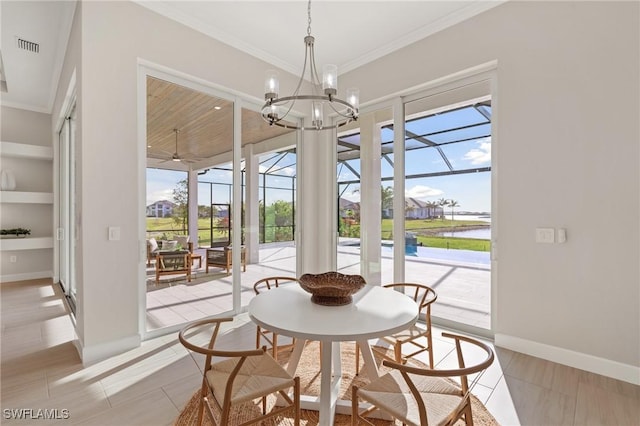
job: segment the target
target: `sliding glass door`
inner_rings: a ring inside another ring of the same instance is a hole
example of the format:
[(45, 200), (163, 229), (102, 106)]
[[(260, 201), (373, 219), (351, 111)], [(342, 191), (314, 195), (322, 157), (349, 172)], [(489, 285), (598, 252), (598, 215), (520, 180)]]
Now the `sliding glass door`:
[(491, 291), (492, 195), (492, 166), (491, 162), (492, 120), (491, 76), (482, 75), (395, 100), (393, 106), (362, 114), (358, 121), (340, 129), (337, 134), (337, 206), (336, 219), (338, 232), (337, 267), (341, 272), (362, 275), (371, 284), (400, 282), (419, 283), (432, 287), (438, 295), (438, 300), (432, 309), (432, 316), (445, 325), (460, 326), (481, 331), (491, 330), (492, 295)]
[(421, 282), (433, 288), (439, 296), (432, 308), (432, 316), (446, 323), (454, 323), (486, 330), (491, 330), (491, 208), (492, 204), (491, 181), (491, 148), (492, 108), (489, 79), (416, 96), (405, 104), (405, 222), (405, 278), (407, 282)]
[(58, 197), (58, 223), (56, 233), (56, 238), (58, 246), (58, 263), (59, 281), (68, 300), (72, 311), (75, 312), (76, 301), (75, 264), (75, 185), (75, 165), (74, 156), (76, 112), (74, 104), (69, 113), (65, 118), (58, 133), (59, 168), (58, 173), (59, 180), (58, 184), (59, 190)]

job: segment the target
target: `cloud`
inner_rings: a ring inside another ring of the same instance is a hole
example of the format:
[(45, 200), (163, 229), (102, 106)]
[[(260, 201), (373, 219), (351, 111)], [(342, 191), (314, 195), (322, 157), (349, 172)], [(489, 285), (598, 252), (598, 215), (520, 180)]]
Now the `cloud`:
[(474, 148), (467, 152), (464, 156), (465, 159), (471, 162), (471, 164), (476, 165), (486, 164), (491, 162), (491, 138), (486, 138), (477, 142), (478, 144), (478, 148)]
[(359, 192), (357, 193), (344, 193), (341, 198), (345, 199), (351, 202), (360, 202), (360, 194)]
[(153, 189), (147, 193), (147, 205), (152, 204), (157, 201), (166, 200), (173, 201), (173, 189)]
[[(293, 176), (296, 172), (294, 168), (288, 167), (286, 167), (281, 169), (277, 169), (277, 175), (280, 175)], [(264, 173), (267, 171), (267, 167), (263, 165), (259, 165), (259, 171), (260, 173)]]
[(441, 195), (444, 193), (442, 190), (436, 189), (422, 185), (417, 185), (413, 187), (405, 190), (405, 196), (411, 198), (422, 199), (430, 197), (436, 197)]

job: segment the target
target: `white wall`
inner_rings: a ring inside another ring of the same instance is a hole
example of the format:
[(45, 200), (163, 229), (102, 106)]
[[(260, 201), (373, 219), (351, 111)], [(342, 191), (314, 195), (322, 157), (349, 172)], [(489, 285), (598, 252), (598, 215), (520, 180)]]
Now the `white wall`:
[[(638, 2), (509, 2), (345, 75), (340, 84), (359, 87), (363, 102), (389, 95), (497, 59), (498, 95), (493, 107), (498, 130), (494, 137), (494, 178), (498, 178), (493, 215), (497, 215), (497, 321), (495, 328), (498, 343), (584, 368), (598, 364), (605, 374), (609, 368), (637, 383), (640, 363), (639, 182), (639, 67), (640, 61), (639, 6)], [(565, 244), (535, 244), (535, 227), (567, 228), (568, 240)]]
[(2, 106), (1, 109), (1, 118), (0, 139), (3, 141), (52, 147), (51, 130), (51, 115), (42, 113)]
[[(530, 352), (547, 348), (622, 366), (624, 375), (640, 364), (639, 228), (638, 107), (638, 3), (581, 2), (509, 2), (341, 77), (341, 86), (359, 86), (364, 103), (497, 59), (498, 97), (493, 102), (498, 125), (494, 140), (494, 174), (498, 180), (494, 214), (498, 216), (497, 322), (495, 331), (506, 341), (528, 342)], [(137, 333), (139, 246), (138, 212), (123, 206), (134, 206), (143, 195), (137, 188), (136, 62), (139, 57), (260, 98), (266, 64), (128, 2), (88, 2), (82, 4), (82, 224), (85, 345), (100, 347), (115, 341), (132, 343)], [(569, 239), (566, 244), (544, 245), (534, 243), (534, 231), (537, 226), (567, 228)], [(325, 215), (305, 204), (302, 233), (318, 234), (308, 223)], [(323, 243), (316, 253), (306, 253), (301, 263), (308, 266), (316, 255), (323, 266), (331, 263)], [(122, 241), (107, 242), (107, 226), (121, 226)], [(317, 165), (300, 160), (309, 167), (300, 178), (309, 183)], [(328, 186), (317, 193), (330, 198)]]
[[(271, 66), (130, 2), (82, 2), (77, 9), (71, 36), (72, 51), (67, 53), (54, 110), (56, 117), (73, 68), (77, 71), (79, 120), (78, 134), (79, 150), (79, 220), (81, 224), (77, 271), (79, 302), (77, 317), (83, 362), (89, 363), (138, 344), (141, 331), (138, 325), (139, 291), (138, 274), (145, 264), (140, 248), (144, 241), (139, 223), (138, 200), (147, 196), (138, 187), (138, 99), (137, 76), (139, 59), (155, 63), (176, 71), (244, 93), (252, 93), (256, 104), (262, 95), (264, 70)], [(107, 229), (111, 226), (121, 227), (121, 241), (107, 241)], [(295, 76), (281, 75), (281, 87), (295, 86)]]

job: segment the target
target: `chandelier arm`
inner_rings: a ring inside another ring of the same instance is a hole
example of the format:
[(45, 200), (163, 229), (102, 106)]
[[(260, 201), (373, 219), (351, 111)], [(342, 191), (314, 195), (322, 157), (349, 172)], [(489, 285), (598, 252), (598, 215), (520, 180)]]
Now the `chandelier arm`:
[[(305, 56), (301, 75), (295, 90), (294, 89), (293, 95), (289, 97), (291, 102), (288, 106), (286, 112), (280, 117), (276, 120), (272, 118), (266, 121), (275, 123), (285, 119), (289, 114), (293, 108), (299, 92), (301, 88), (304, 78), (305, 71), (308, 63), (309, 53), (308, 44), (305, 38)], [(264, 104), (263, 109), (268, 105), (284, 106), (287, 101), (281, 101), (285, 98), (275, 98), (268, 102)], [(311, 59), (313, 59), (313, 55), (311, 55)], [(262, 115), (265, 117), (265, 114)]]
[[(353, 107), (352, 105), (345, 101), (343, 101), (338, 98), (332, 97), (331, 100), (334, 101), (329, 103), (330, 108), (337, 114), (342, 117), (349, 118), (353, 118), (357, 117), (358, 113), (358, 109)], [(339, 103), (347, 107), (348, 109), (346, 114), (342, 112), (335, 108), (334, 103)]]
[(312, 87), (312, 91), (315, 95), (319, 93), (319, 86), (321, 85), (321, 81), (317, 71), (315, 60), (315, 51), (314, 46), (312, 43), (309, 47), (310, 55), (310, 76)]
[(279, 119), (278, 121), (272, 121), (274, 122), (268, 121), (272, 124), (282, 128), (296, 130), (303, 130), (301, 131), (310, 130), (314, 130), (318, 131), (335, 129), (343, 126), (355, 120), (346, 120), (335, 125), (329, 126), (324, 126), (319, 129), (314, 126), (308, 127), (301, 126), (291, 125), (287, 123), (281, 123)]
[[(296, 100), (311, 100), (327, 102), (333, 107), (332, 103), (338, 103), (352, 110), (357, 112), (349, 103), (341, 99), (334, 97), (330, 97), (326, 95), (298, 95), (294, 96), (290, 96), (274, 99), (265, 103), (262, 108), (263, 113), (262, 114), (264, 120), (271, 124), (274, 124), (284, 128), (305, 130), (305, 126), (296, 126), (280, 122), (287, 116), (280, 117), (276, 119), (265, 114), (264, 111), (273, 104), (280, 105), (290, 102), (295, 103)], [(344, 122), (333, 126), (323, 126), (323, 129), (331, 129), (340, 127), (358, 119), (356, 115), (345, 115), (334, 109), (341, 117), (348, 119)]]
[(294, 96), (297, 96), (304, 80), (304, 75), (308, 62), (308, 49), (306, 45), (305, 46), (305, 56), (301, 75), (296, 88), (293, 93)]

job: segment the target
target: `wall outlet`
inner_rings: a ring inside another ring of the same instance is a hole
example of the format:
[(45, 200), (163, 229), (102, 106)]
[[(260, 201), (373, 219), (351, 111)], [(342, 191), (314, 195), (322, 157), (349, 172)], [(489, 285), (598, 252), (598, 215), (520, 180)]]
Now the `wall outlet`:
[(120, 227), (109, 227), (108, 230), (108, 240), (111, 241), (116, 241), (120, 240)]
[(555, 232), (554, 228), (537, 228), (536, 231), (536, 242), (539, 243), (554, 243), (555, 241)]
[(566, 230), (565, 228), (559, 228), (557, 231), (557, 242), (560, 243), (565, 243), (567, 239)]
[(15, 255), (11, 255), (9, 259), (10, 261), (10, 263), (16, 263), (17, 261), (17, 256)]

